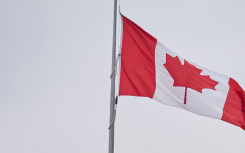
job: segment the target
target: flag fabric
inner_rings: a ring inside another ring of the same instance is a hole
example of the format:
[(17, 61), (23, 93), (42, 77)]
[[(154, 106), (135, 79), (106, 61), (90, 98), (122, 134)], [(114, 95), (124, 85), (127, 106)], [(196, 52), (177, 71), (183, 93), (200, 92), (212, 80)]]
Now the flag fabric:
[(229, 77), (212, 71), (186, 60), (167, 48), (155, 38), (141, 28), (136, 24), (124, 16), (122, 16), (122, 38), (120, 64), (119, 96), (125, 95), (145, 97), (148, 97), (164, 104), (180, 108), (196, 114), (225, 121), (245, 129), (245, 92), (235, 80)]

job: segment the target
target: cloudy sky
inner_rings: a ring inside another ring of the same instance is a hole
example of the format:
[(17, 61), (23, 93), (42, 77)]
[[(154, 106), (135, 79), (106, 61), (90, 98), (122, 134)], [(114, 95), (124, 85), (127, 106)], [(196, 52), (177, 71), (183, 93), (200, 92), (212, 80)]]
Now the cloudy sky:
[[(108, 146), (109, 106), (112, 37), (113, 13), (113, 0), (108, 1), (96, 0), (92, 1), (78, 0), (0, 0), (0, 7), (0, 153), (88, 153), (107, 152)], [(233, 77), (245, 89), (245, 8), (245, 1), (241, 0), (153, 0), (120, 0), (122, 13), (127, 17), (135, 22), (159, 40), (169, 48), (188, 60), (202, 66), (225, 75)], [(215, 153), (219, 152), (226, 153), (244, 153), (245, 131), (228, 123), (213, 119), (196, 115), (189, 112), (161, 104), (151, 99), (125, 96), (119, 98), (115, 135), (115, 153), (160, 153), (164, 152), (171, 153)]]

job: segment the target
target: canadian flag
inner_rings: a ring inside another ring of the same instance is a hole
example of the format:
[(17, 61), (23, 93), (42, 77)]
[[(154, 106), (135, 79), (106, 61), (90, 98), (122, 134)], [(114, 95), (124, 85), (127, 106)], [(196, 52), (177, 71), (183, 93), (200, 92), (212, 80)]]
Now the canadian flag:
[(245, 129), (245, 92), (235, 80), (229, 77), (212, 71), (188, 61), (178, 55), (174, 52), (168, 49), (155, 38), (149, 34), (140, 27), (126, 17), (122, 16), (122, 38), (120, 64), (120, 73), (119, 96), (124, 95), (148, 97), (164, 104), (180, 108), (201, 115), (225, 121)]

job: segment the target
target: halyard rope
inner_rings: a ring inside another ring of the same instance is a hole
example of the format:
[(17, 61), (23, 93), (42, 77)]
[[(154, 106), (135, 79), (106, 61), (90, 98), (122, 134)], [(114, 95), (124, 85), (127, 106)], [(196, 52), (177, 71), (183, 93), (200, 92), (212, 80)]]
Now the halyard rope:
[(113, 119), (111, 123), (108, 128), (109, 130), (115, 122), (116, 116), (117, 104), (118, 100), (118, 96), (117, 95), (115, 102), (114, 114)]
[(117, 107), (118, 95), (116, 98), (115, 105), (113, 118), (109, 127), (108, 126), (109, 131), (111, 127), (115, 122), (117, 113)]
[(113, 70), (110, 76), (110, 80), (115, 72), (115, 77), (117, 73), (117, 66), (118, 60), (121, 55), (122, 54), (118, 54), (118, 57), (116, 59), (115, 65)]
[(107, 128), (110, 129), (115, 122), (116, 116), (116, 109), (115, 107), (113, 119), (109, 127)]

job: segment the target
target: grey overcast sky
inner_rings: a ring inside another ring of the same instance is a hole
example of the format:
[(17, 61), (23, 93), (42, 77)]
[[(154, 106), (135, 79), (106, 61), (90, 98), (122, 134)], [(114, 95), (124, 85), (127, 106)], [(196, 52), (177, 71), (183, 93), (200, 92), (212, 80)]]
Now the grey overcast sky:
[[(0, 153), (90, 153), (107, 152), (108, 143), (110, 82), (113, 10), (113, 0), (95, 0), (91, 1), (79, 0), (0, 0), (0, 7)], [(188, 60), (202, 66), (225, 75), (233, 77), (245, 89), (245, 0), (125, 0), (121, 0), (121, 10), (124, 15), (136, 23), (159, 40), (169, 48)], [(115, 153), (203, 153), (244, 153), (245, 131), (228, 123), (213, 119), (196, 115), (186, 111), (163, 105), (151, 99), (125, 96), (119, 98), (115, 135)]]

